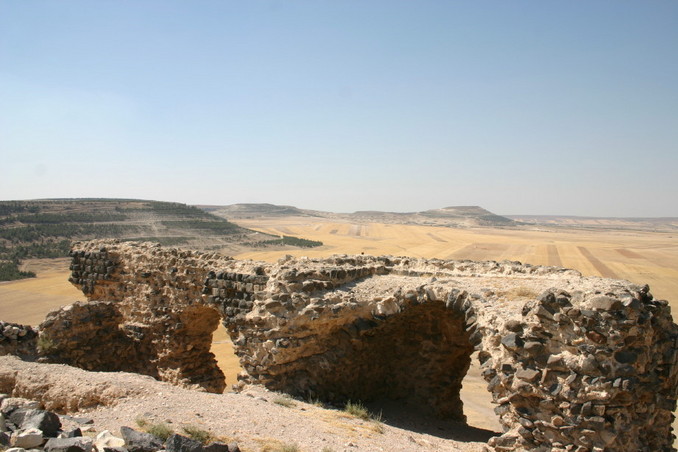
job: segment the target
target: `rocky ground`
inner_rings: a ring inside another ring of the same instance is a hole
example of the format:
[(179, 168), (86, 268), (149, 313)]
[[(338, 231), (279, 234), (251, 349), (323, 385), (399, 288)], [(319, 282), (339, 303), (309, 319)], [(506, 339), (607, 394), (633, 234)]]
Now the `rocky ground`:
[(192, 426), (210, 432), (214, 437), (226, 443), (237, 442), (242, 451), (281, 451), (285, 450), (322, 451), (482, 451), (491, 432), (452, 423), (438, 423), (418, 416), (416, 412), (405, 407), (386, 407), (381, 421), (373, 419), (363, 420), (342, 410), (321, 407), (315, 404), (302, 402), (258, 387), (248, 387), (241, 393), (216, 394), (187, 390), (140, 375), (116, 372), (90, 372), (63, 365), (24, 362), (15, 357), (0, 357), (0, 391), (11, 396), (35, 400), (45, 409), (72, 416), (90, 418), (94, 423), (83, 427), (85, 435), (93, 437), (105, 430), (121, 437), (121, 427), (128, 426), (138, 429), (138, 419), (150, 424), (165, 423), (180, 434), (183, 427)]

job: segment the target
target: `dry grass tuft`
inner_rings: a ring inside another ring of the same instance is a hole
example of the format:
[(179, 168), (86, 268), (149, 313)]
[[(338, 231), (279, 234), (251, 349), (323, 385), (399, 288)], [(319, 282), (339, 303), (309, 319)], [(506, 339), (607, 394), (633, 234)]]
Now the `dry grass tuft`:
[(501, 297), (512, 299), (537, 299), (538, 293), (534, 289), (524, 286), (517, 286), (504, 291), (496, 292)]
[(301, 450), (296, 443), (283, 443), (279, 441), (268, 441), (262, 445), (261, 452), (300, 452)]
[(286, 395), (279, 395), (274, 398), (273, 401), (275, 404), (289, 408), (295, 407), (296, 406), (296, 402), (294, 402), (290, 396)]
[(192, 439), (197, 441), (205, 445), (209, 443), (209, 442), (213, 440), (213, 435), (208, 431), (192, 425), (182, 426), (182, 431)]
[(349, 400), (344, 407), (344, 411), (349, 414), (353, 416), (361, 419), (366, 420), (370, 419), (370, 414), (366, 407), (360, 402), (353, 402)]

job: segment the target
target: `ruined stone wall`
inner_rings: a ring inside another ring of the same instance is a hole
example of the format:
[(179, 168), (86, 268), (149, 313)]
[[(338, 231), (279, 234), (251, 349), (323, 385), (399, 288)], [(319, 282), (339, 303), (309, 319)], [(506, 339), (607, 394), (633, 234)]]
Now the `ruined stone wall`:
[(78, 305), (50, 314), (41, 326), (42, 335), (55, 344), (47, 354), (50, 361), (66, 363), (93, 370), (129, 370), (153, 376), (164, 381), (220, 392), (225, 388), (224, 377), (211, 352), (211, 334), (218, 325), (220, 313), (202, 301), (203, 283), (212, 267), (229, 263), (223, 257), (173, 249), (168, 250), (146, 244), (141, 246), (127, 245), (90, 247), (72, 252), (71, 282), (79, 286), (90, 301), (87, 305)]
[(0, 321), (0, 356), (9, 355), (15, 355), (27, 358), (35, 358), (37, 354), (37, 345), (38, 332), (33, 327), (9, 322)]
[[(53, 360), (88, 366), (86, 356), (73, 350), (76, 343), (86, 344), (99, 361), (89, 366), (109, 370), (116, 361), (104, 359), (102, 347), (117, 341), (126, 365), (163, 380), (218, 391), (224, 388), (223, 377), (208, 349), (219, 318), (228, 329), (244, 370), (241, 383), (255, 383), (296, 395), (332, 401), (385, 399), (408, 401), (452, 420), (464, 420), (459, 391), (474, 348), (477, 352), (505, 432), (489, 441), (496, 450), (672, 450), (671, 424), (677, 396), (676, 357), (678, 331), (666, 302), (653, 300), (648, 289), (623, 281), (580, 276), (576, 271), (510, 262), (470, 262), (363, 256), (336, 256), (325, 259), (282, 259), (275, 264), (227, 259), (216, 255), (162, 248), (146, 244), (126, 244), (109, 241), (77, 244), (73, 252), (73, 282), (81, 287), (91, 302), (49, 315), (40, 334), (73, 342), (50, 355)], [(111, 312), (112, 321), (100, 319), (104, 333), (82, 332), (72, 325), (90, 325), (102, 312)]]

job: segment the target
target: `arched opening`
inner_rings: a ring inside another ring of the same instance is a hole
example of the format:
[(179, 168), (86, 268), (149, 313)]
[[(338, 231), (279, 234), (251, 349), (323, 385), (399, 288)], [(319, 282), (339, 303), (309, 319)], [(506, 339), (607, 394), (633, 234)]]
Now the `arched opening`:
[(463, 403), (467, 424), (471, 427), (478, 429), (493, 431), (498, 435), (503, 429), (498, 417), (494, 410), (495, 406), (493, 402), (492, 393), (487, 390), (488, 385), (482, 375), (482, 371), (478, 357), (478, 352), (474, 352), (471, 356), (471, 364), (462, 382), (462, 387), (460, 392), (460, 396)]
[[(382, 318), (358, 319), (350, 324), (329, 330), (327, 335), (316, 337), (314, 349), (323, 351), (300, 359), (292, 365), (288, 363), (286, 371), (275, 372), (281, 389), (299, 397), (314, 398), (340, 406), (350, 400), (365, 403), (372, 413), (381, 413), (383, 422), (412, 430), (425, 431), (437, 435), (472, 440), (481, 439), (485, 440), (497, 433), (489, 430), (469, 433), (468, 429), (459, 435), (459, 424), (466, 421), (460, 394), (462, 382), (468, 370), (474, 348), (470, 342), (463, 313), (449, 308), (442, 301), (430, 301), (425, 303), (408, 305), (401, 313)], [(456, 427), (456, 434), (445, 430), (444, 425), (450, 426), (450, 420)]]
[(211, 351), (213, 334), (220, 322), (220, 314), (215, 308), (196, 304), (182, 311), (169, 320), (169, 334), (165, 334), (163, 338), (166, 343), (159, 349), (159, 358), (157, 364), (158, 372), (161, 380), (199, 386), (210, 392), (221, 393), (225, 389), (224, 374), (218, 366), (214, 355)]
[(213, 332), (212, 339), (211, 351), (214, 355), (218, 366), (224, 375), (226, 386), (224, 392), (230, 391), (237, 382), (237, 376), (242, 370), (239, 360), (234, 350), (232, 341), (225, 326), (220, 322), (216, 330)]

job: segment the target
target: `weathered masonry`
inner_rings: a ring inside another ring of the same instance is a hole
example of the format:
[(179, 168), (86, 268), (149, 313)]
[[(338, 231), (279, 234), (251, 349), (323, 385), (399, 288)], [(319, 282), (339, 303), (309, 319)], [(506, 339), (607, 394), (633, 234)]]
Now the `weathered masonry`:
[(622, 281), (582, 276), (576, 271), (510, 262), (482, 262), (429, 260), (398, 257), (336, 256), (325, 259), (285, 258), (274, 264), (234, 260), (211, 254), (163, 248), (154, 245), (97, 241), (74, 245), (71, 281), (81, 287), (89, 300), (51, 313), (41, 327), (41, 341), (50, 344), (48, 359), (94, 370), (127, 370), (151, 375), (162, 380), (218, 392), (224, 389), (224, 378), (210, 352), (211, 334), (221, 320), (229, 331), (243, 368), (242, 383), (254, 383), (299, 396), (334, 401), (383, 398), (414, 402), (445, 418), (464, 420), (459, 391), (475, 348), (505, 432), (488, 443), (497, 450), (673, 450), (671, 426), (678, 388), (676, 358), (678, 331), (666, 302), (654, 300), (648, 288)]

